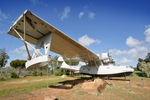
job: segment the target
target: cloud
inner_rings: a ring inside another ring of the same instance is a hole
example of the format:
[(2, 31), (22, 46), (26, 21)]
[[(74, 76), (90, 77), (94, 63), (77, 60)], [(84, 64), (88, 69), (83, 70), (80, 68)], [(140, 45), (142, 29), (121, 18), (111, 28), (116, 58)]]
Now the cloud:
[(34, 5), (38, 5), (39, 4), (39, 0), (30, 0), (30, 2)]
[(81, 11), (79, 14), (79, 18), (82, 18), (84, 14), (85, 13)]
[(68, 18), (70, 11), (71, 11), (69, 6), (66, 6), (63, 11), (61, 17), (62, 22), (65, 18)]
[(7, 15), (3, 12), (2, 11), (0, 8), (0, 21), (4, 20), (8, 18), (8, 15)]
[(83, 18), (81, 17), (86, 16), (90, 19), (94, 19), (96, 14), (92, 11), (90, 11), (88, 6), (84, 6), (83, 9), (83, 11), (80, 11), (79, 14), (79, 18)]
[(123, 50), (114, 49), (110, 49), (109, 52), (110, 54), (115, 56), (119, 55), (123, 55), (128, 53), (127, 52), (126, 50), (121, 51)]
[(150, 42), (150, 26), (144, 31), (146, 32), (144, 32), (146, 37), (145, 38), (146, 41), (149, 42)]
[(132, 36), (129, 36), (126, 41), (126, 44), (130, 47), (135, 47), (141, 44), (141, 41), (138, 40), (133, 38)]
[[(143, 58), (143, 60), (146, 56), (149, 51), (150, 53), (150, 44), (149, 46), (150, 38), (150, 27), (149, 27), (147, 28), (146, 28), (144, 32), (145, 36), (145, 40), (140, 40), (136, 39), (131, 36), (129, 36), (126, 40), (126, 45), (130, 48), (127, 50), (111, 49), (110, 48), (109, 53), (113, 56), (118, 57), (127, 56), (127, 59), (123, 58), (125, 59), (122, 58), (121, 60), (117, 60), (121, 63), (126, 63), (124, 62), (128, 63), (133, 62), (138, 60), (138, 58)], [(128, 61), (129, 57), (131, 60)]]
[(133, 62), (133, 60), (131, 59), (125, 58), (120, 59), (118, 62), (124, 64)]
[(129, 47), (132, 47), (130, 49), (126, 51), (127, 54), (133, 58), (143, 58), (148, 52), (148, 48), (149, 48), (146, 44), (146, 42), (143, 42), (139, 40), (135, 39), (134, 38), (130, 36), (130, 37), (127, 38), (126, 43)]
[[(150, 43), (149, 45), (150, 39), (150, 26), (147, 26), (144, 32), (145, 36), (145, 40), (139, 40), (130, 36), (126, 39), (126, 45), (130, 48), (127, 50), (111, 49), (109, 51), (110, 54), (116, 58), (119, 57), (120, 59), (121, 60), (117, 60), (121, 63), (132, 63), (138, 60), (138, 58), (143, 58), (143, 60), (146, 56), (149, 51), (150, 53)], [(126, 59), (124, 58), (121, 57), (126, 57)]]
[[(20, 46), (22, 47), (19, 47), (12, 51), (15, 53), (20, 55), (24, 57), (27, 57), (27, 54), (25, 46)], [(28, 46), (28, 48), (30, 52), (34, 50), (32, 48)]]
[(96, 39), (91, 39), (93, 38), (87, 37), (89, 36), (85, 34), (85, 35), (79, 38), (78, 37), (78, 42), (82, 45), (84, 46), (88, 46), (94, 43), (100, 43), (100, 41)]
[(144, 58), (148, 52), (148, 48), (143, 46), (144, 47), (140, 47), (132, 48), (131, 49), (127, 51), (127, 54), (131, 57), (135, 59), (142, 58)]
[(94, 19), (95, 15), (95, 13), (93, 12), (89, 12), (88, 16), (90, 19)]
[(140, 58), (144, 58), (147, 54), (149, 50), (148, 51), (148, 47), (144, 46), (138, 46), (140, 47), (135, 47), (128, 49), (130, 50), (125, 50), (111, 49), (110, 48), (109, 53), (114, 56), (125, 55), (127, 55), (134, 59)]

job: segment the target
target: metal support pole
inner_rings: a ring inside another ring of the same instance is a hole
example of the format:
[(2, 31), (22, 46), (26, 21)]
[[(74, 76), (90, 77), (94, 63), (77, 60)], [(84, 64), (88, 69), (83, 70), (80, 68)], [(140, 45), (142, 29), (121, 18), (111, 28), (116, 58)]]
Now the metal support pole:
[(131, 93), (132, 90), (131, 81), (129, 79), (130, 91)]
[(142, 83), (142, 87), (144, 87), (144, 80), (145, 79), (141, 78)]
[(124, 73), (125, 81), (126, 79), (126, 73)]
[(25, 25), (26, 17), (25, 19), (25, 14), (23, 14), (24, 16), (24, 41), (25, 39), (25, 29), (26, 29)]

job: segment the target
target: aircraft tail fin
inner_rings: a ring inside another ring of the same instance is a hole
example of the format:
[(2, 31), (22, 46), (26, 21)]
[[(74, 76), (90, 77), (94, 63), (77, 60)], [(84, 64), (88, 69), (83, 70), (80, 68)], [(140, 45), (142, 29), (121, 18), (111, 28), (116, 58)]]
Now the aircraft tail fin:
[(59, 67), (63, 67), (61, 66), (67, 65), (64, 60), (62, 56), (58, 57), (57, 62), (57, 66)]
[(59, 56), (61, 57), (58, 57), (57, 62), (57, 66), (61, 68), (70, 70), (74, 71), (78, 71), (83, 64), (84, 63), (79, 63), (79, 65), (73, 66), (66, 64), (66, 63), (63, 58), (64, 57)]

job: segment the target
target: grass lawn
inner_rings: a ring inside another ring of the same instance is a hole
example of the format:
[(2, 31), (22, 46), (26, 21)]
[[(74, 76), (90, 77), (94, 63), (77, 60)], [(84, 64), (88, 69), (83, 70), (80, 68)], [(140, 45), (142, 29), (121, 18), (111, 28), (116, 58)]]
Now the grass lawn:
[[(141, 77), (134, 76), (132, 77), (128, 77), (126, 78), (131, 80), (129, 81), (123, 81), (115, 80), (117, 81), (113, 80), (109, 80), (108, 82), (113, 84), (113, 86), (112, 87), (108, 87), (104, 90), (102, 94), (105, 95), (103, 96), (108, 98), (106, 99), (121, 100), (119, 99), (130, 100), (150, 100), (150, 78), (143, 78), (141, 79)], [(143, 82), (142, 80), (143, 79)]]
[[(126, 78), (131, 80), (130, 81), (126, 81), (118, 79), (119, 78), (112, 80), (105, 80), (109, 83), (113, 85), (112, 86), (108, 86), (108, 84), (105, 89), (100, 93), (94, 93), (93, 95), (92, 91), (86, 91), (81, 89), (81, 83), (70, 89), (49, 88), (48, 89), (48, 93), (52, 95), (56, 96), (62, 100), (68, 100), (69, 97), (70, 99), (71, 100), (76, 100), (74, 99), (81, 100), (105, 100), (150, 100), (150, 78), (143, 78), (143, 82), (141, 79), (141, 77), (134, 75)], [(43, 89), (47, 89), (47, 86), (54, 85), (59, 84), (57, 83), (63, 82), (68, 80), (70, 81), (75, 80), (80, 78), (74, 77), (60, 78), (60, 76), (53, 76), (49, 77), (45, 76), (28, 76), (24, 78), (23, 77), (18, 79), (10, 79), (5, 81), (1, 81), (0, 84), (0, 100), (11, 100), (20, 99), (20, 97), (25, 97), (21, 100), (26, 100), (27, 96), (32, 100), (36, 98), (37, 97), (38, 98), (45, 94), (45, 90)], [(33, 96), (34, 96), (34, 98), (30, 98)], [(29, 95), (33, 94), (32, 95), (32, 96)], [(42, 98), (38, 99), (41, 100), (41, 99)]]
[(0, 84), (0, 96), (5, 96), (14, 94), (19, 93), (27, 93), (34, 90), (42, 88), (46, 88), (49, 85), (56, 84), (58, 84), (56, 83), (66, 80), (56, 76), (55, 77), (39, 76), (29, 76), (27, 77), (24, 78), (24, 77), (16, 79), (10, 79), (6, 81), (1, 81)]

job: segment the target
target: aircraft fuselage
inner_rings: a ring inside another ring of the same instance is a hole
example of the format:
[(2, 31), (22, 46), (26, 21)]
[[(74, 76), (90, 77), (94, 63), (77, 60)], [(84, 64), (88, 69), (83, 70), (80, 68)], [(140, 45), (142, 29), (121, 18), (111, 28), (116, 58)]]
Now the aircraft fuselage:
[(131, 74), (133, 74), (131, 73), (135, 70), (131, 68), (126, 66), (113, 65), (113, 64), (106, 65), (92, 66), (86, 65), (86, 64), (82, 62), (78, 62), (80, 63), (76, 66), (70, 66), (64, 62), (66, 61), (63, 60), (63, 58), (60, 59), (62, 60), (58, 59), (59, 60), (58, 62), (58, 66), (61, 68), (71, 70), (84, 74), (92, 75), (101, 76), (122, 76), (126, 75), (127, 76)]

